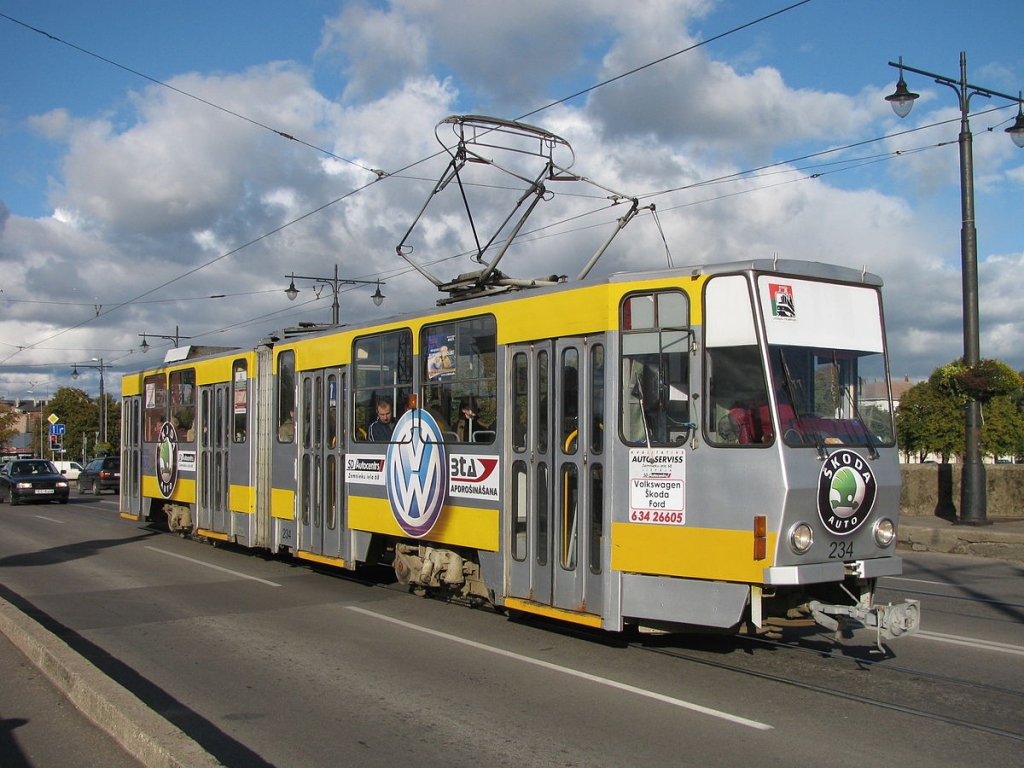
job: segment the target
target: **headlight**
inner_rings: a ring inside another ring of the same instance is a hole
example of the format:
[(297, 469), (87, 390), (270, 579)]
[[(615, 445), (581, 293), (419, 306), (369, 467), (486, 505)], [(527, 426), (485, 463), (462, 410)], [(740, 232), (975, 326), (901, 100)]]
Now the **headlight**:
[(60, 488), (64, 488), (68, 487), (68, 483), (65, 481), (57, 481), (56, 483), (56, 487)]
[(30, 489), (33, 487), (31, 482), (27, 481), (21, 481), (16, 484), (17, 489)]
[(875, 523), (873, 531), (875, 541), (879, 547), (887, 547), (893, 542), (896, 536), (896, 532), (894, 524), (892, 520), (888, 518), (882, 518)]
[(814, 539), (812, 527), (805, 523), (798, 523), (790, 530), (789, 541), (791, 549), (798, 554), (804, 554), (813, 544)]

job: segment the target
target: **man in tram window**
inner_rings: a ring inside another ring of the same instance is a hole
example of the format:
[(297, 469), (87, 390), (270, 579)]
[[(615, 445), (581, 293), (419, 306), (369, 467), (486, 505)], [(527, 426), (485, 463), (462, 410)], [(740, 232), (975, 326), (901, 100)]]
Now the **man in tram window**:
[(393, 411), (393, 407), (390, 398), (386, 397), (382, 397), (377, 400), (375, 408), (377, 417), (375, 421), (370, 424), (368, 428), (368, 436), (370, 441), (377, 442), (390, 442), (394, 430)]
[(490, 432), (494, 426), (481, 422), (477, 400), (475, 396), (464, 396), (460, 402), (458, 419), (455, 432), (461, 442), (473, 442), (478, 432)]

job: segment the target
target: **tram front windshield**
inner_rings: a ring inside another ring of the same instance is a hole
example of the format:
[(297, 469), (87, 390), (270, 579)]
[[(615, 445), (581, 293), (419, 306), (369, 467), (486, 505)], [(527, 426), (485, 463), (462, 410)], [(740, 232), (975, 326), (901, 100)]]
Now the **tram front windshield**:
[(795, 446), (846, 445), (891, 445), (895, 440), (884, 355), (880, 353), (775, 345), (768, 347), (773, 391), (776, 399), (778, 428), (784, 443)]

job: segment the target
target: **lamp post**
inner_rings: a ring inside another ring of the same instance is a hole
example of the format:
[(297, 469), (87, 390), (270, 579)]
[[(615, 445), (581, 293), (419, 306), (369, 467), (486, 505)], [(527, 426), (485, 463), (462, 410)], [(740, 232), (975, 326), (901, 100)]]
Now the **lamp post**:
[[(39, 429), (40, 449), (39, 458), (41, 459), (45, 458), (46, 440), (44, 434), (44, 425), (43, 410), (45, 398), (45, 392), (42, 393), (43, 399), (39, 401), (38, 414)], [(27, 393), (35, 395), (34, 389), (28, 389)], [(30, 386), (35, 387), (35, 383), (30, 381)], [(53, 458), (51, 453), (51, 460)]]
[[(980, 361), (979, 304), (977, 251), (977, 234), (975, 225), (972, 138), (969, 122), (970, 99), (975, 95), (1003, 98), (1018, 103), (1018, 115), (1014, 124), (1006, 130), (1015, 144), (1024, 149), (1024, 116), (1020, 94), (1015, 97), (967, 83), (966, 53), (960, 52), (960, 78), (955, 79), (903, 65), (902, 56), (897, 63), (889, 62), (890, 66), (899, 68), (900, 76), (894, 93), (885, 97), (900, 118), (908, 115), (918, 94), (909, 91), (903, 77), (904, 70), (932, 78), (935, 82), (953, 89), (957, 94), (961, 115), (959, 139), (959, 151), (962, 221), (961, 240), (964, 363), (968, 367), (976, 367)], [(986, 477), (981, 450), (982, 403), (972, 398), (967, 402), (965, 412), (965, 456), (961, 481), (960, 524), (987, 525)]]
[(143, 353), (147, 352), (150, 346), (147, 341), (147, 336), (151, 336), (162, 339), (173, 340), (175, 348), (180, 347), (180, 339), (190, 339), (191, 337), (185, 336), (181, 336), (179, 332), (179, 328), (176, 324), (174, 336), (149, 333), (142, 333), (138, 334), (143, 340), (140, 346)]
[(339, 322), (339, 304), (338, 297), (340, 286), (345, 285), (376, 285), (376, 291), (371, 297), (375, 305), (380, 306), (385, 298), (379, 288), (383, 284), (381, 280), (372, 281), (368, 280), (340, 279), (338, 275), (338, 267), (335, 263), (333, 278), (326, 277), (298, 276), (293, 273), (289, 276), (291, 281), (289, 287), (284, 291), (290, 301), (294, 301), (299, 292), (294, 283), (295, 278), (312, 280), (318, 283), (323, 283), (331, 287), (333, 293), (332, 316), (332, 324), (336, 326)]
[(75, 364), (71, 375), (73, 379), (78, 379), (81, 375), (78, 370), (79, 367), (90, 369), (97, 369), (100, 373), (99, 395), (100, 401), (100, 435), (103, 443), (107, 444), (107, 405), (105, 397), (104, 378), (103, 371), (111, 366), (105, 365), (102, 358), (92, 358), (93, 361), (98, 361), (98, 365), (84, 364)]

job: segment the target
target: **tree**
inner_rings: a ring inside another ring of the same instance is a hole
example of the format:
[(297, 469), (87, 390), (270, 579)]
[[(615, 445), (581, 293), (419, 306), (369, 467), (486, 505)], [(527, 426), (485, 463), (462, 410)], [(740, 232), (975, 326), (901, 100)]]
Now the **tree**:
[(0, 446), (5, 446), (9, 440), (18, 434), (18, 426), (19, 412), (13, 406), (6, 404), (0, 404)]
[[(53, 455), (57, 459), (76, 460), (81, 458), (82, 435), (93, 433), (97, 419), (95, 406), (84, 390), (62, 386), (47, 404), (45, 418), (50, 414), (55, 415), (65, 430), (59, 441), (65, 453)], [(49, 446), (46, 446), (44, 455), (49, 456)]]
[(922, 459), (930, 453), (938, 454), (945, 463), (951, 456), (964, 454), (964, 406), (969, 396), (978, 398), (983, 404), (982, 451), (992, 456), (1017, 455), (1024, 453), (1024, 405), (1023, 377), (999, 361), (985, 360), (974, 369), (966, 368), (960, 360), (935, 369), (927, 382), (914, 386), (902, 397), (896, 417), (898, 439), (908, 458), (915, 453)]
[(993, 398), (983, 406), (983, 426), (981, 434), (982, 451), (996, 458), (1003, 456), (1021, 456), (1024, 452), (1024, 417), (1014, 401), (1008, 395)]
[(964, 453), (963, 407), (955, 399), (945, 392), (930, 379), (913, 387), (902, 396), (896, 416), (897, 433), (900, 444), (908, 457), (915, 453), (922, 459), (930, 453), (938, 454), (945, 463), (952, 455)]
[[(47, 405), (47, 413), (56, 415), (65, 428), (61, 443), (64, 453), (54, 457), (70, 460), (79, 460), (114, 454), (119, 450), (120, 420), (120, 405), (113, 397), (105, 393), (107, 404), (107, 443), (103, 443), (100, 433), (100, 398), (92, 399), (80, 388), (61, 387)], [(45, 455), (49, 456), (49, 447), (45, 446)]]

